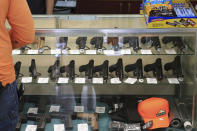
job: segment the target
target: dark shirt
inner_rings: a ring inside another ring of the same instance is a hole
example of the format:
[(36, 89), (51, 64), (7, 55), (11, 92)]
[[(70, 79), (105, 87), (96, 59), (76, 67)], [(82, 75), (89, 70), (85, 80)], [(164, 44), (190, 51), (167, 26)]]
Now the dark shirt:
[(27, 0), (28, 4), (32, 14), (46, 14), (46, 0)]

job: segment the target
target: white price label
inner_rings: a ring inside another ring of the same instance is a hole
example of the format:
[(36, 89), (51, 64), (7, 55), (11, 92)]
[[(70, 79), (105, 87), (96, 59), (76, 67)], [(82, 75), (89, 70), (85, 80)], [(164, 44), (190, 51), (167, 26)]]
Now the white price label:
[(141, 54), (152, 54), (152, 51), (150, 50), (141, 50)]
[(68, 54), (68, 50), (62, 50), (62, 54)]
[(85, 82), (85, 78), (75, 78), (75, 83), (82, 84), (86, 83)]
[(64, 124), (54, 124), (54, 131), (65, 131), (65, 127)]
[(49, 79), (50, 78), (39, 78), (37, 83), (48, 83)]
[(51, 105), (49, 112), (59, 112), (60, 110), (60, 106), (57, 106)]
[(80, 51), (78, 50), (69, 50), (69, 53), (72, 54), (80, 54)]
[(148, 84), (157, 84), (157, 79), (155, 78), (146, 78)]
[(22, 77), (21, 83), (31, 83), (32, 81), (32, 77)]
[(86, 54), (96, 54), (96, 50), (86, 50)]
[(173, 49), (165, 49), (166, 54), (177, 54), (175, 50)]
[(136, 78), (128, 78), (123, 82), (130, 84), (134, 84), (137, 80)]
[(74, 112), (84, 112), (84, 106), (75, 106), (74, 108)]
[(38, 50), (28, 50), (28, 52), (26, 53), (31, 54), (38, 54)]
[(120, 84), (121, 82), (119, 78), (113, 78), (110, 80), (111, 84)]
[(104, 50), (104, 54), (107, 55), (114, 55), (115, 54), (114, 50)]
[(172, 84), (179, 84), (179, 82), (177, 78), (167, 78), (169, 83)]
[(82, 124), (78, 124), (78, 131), (88, 131), (88, 124), (86, 123)]
[(12, 50), (12, 55), (17, 55), (21, 54), (21, 50)]
[(124, 54), (122, 55), (127, 54), (131, 54), (131, 50), (129, 49), (121, 49), (121, 54)]
[(97, 84), (103, 84), (103, 78), (93, 78), (92, 81), (92, 83)]
[(105, 107), (96, 107), (96, 113), (105, 113)]
[(38, 108), (29, 108), (27, 113), (30, 114), (30, 113), (33, 114), (37, 114), (38, 112)]
[(25, 131), (36, 131), (37, 129), (37, 125), (27, 125)]
[(61, 49), (54, 49), (56, 50), (51, 50), (51, 54), (57, 55), (61, 54)]
[(68, 83), (69, 78), (63, 78), (61, 77), (58, 79), (58, 83)]

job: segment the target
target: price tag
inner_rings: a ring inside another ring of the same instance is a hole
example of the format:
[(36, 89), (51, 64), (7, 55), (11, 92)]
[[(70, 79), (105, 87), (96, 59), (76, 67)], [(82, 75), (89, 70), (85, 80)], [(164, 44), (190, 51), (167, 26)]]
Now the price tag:
[(65, 127), (64, 124), (54, 124), (54, 131), (65, 131)]
[(121, 54), (124, 54), (122, 55), (127, 54), (131, 54), (131, 50), (129, 49), (121, 49)]
[(150, 50), (141, 50), (141, 54), (152, 54), (152, 51)]
[(61, 54), (61, 49), (54, 49), (56, 50), (51, 50), (51, 54), (57, 55)]
[(82, 84), (86, 83), (85, 82), (85, 78), (75, 78), (75, 83)]
[(27, 54), (38, 54), (38, 50), (28, 50)]
[(22, 77), (21, 83), (31, 83), (32, 81), (32, 77)]
[(105, 107), (96, 107), (96, 113), (105, 113)]
[(128, 78), (123, 82), (130, 84), (134, 84), (137, 80), (136, 78)]
[(25, 131), (36, 131), (37, 129), (37, 125), (27, 125)]
[(60, 106), (53, 106), (53, 104), (50, 108), (49, 112), (59, 112), (60, 110)]
[(84, 106), (75, 106), (74, 108), (74, 112), (84, 112)]
[(37, 83), (48, 83), (49, 79), (50, 78), (39, 78)]
[(69, 50), (69, 53), (72, 54), (80, 54), (80, 51), (78, 50)]
[(61, 77), (58, 79), (58, 83), (68, 83), (69, 78), (65, 78)]
[(111, 84), (120, 84), (121, 82), (119, 78), (113, 78), (110, 80)]
[(96, 50), (86, 50), (86, 54), (96, 54)]
[(166, 54), (177, 54), (175, 50), (173, 49), (165, 49)]
[(17, 55), (21, 54), (21, 50), (12, 50), (12, 55)]
[(29, 114), (29, 113), (33, 114), (37, 114), (38, 110), (38, 108), (29, 108), (27, 113)]
[(88, 124), (86, 123), (84, 124), (78, 124), (78, 131), (88, 131)]
[(103, 78), (93, 78), (92, 83), (97, 84), (103, 84)]
[(147, 79), (147, 83), (150, 84), (157, 84), (157, 79), (155, 78), (145, 78)]
[(177, 78), (167, 78), (169, 83), (172, 84), (179, 84), (179, 82)]
[(104, 54), (107, 55), (114, 55), (115, 54), (114, 50), (104, 50)]
[(68, 54), (68, 50), (62, 50), (62, 54)]

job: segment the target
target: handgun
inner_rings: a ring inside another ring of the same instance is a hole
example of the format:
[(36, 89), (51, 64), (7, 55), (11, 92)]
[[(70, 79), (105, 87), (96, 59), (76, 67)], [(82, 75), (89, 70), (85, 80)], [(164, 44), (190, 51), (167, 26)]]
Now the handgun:
[(143, 79), (144, 78), (143, 74), (143, 70), (142, 59), (139, 59), (135, 62), (137, 63), (126, 65), (125, 67), (125, 71), (128, 72), (133, 71), (134, 76), (137, 76), (137, 79)]
[(87, 79), (92, 79), (93, 77), (93, 70), (94, 64), (94, 60), (90, 60), (88, 64), (80, 66), (79, 68), (79, 72), (85, 72), (85, 76), (89, 78)]
[(41, 75), (41, 74), (37, 72), (35, 59), (32, 59), (31, 62), (31, 64), (29, 68), (29, 72), (30, 72), (33, 79), (35, 79), (39, 76)]
[(66, 128), (66, 130), (72, 130), (73, 129), (72, 118), (72, 114), (69, 114), (61, 112), (51, 112), (50, 114), (51, 118), (56, 118), (61, 119), (61, 120), (64, 124)]
[(31, 114), (27, 114), (28, 121), (29, 120), (31, 120), (36, 122), (37, 126), (37, 131), (44, 131), (45, 129), (46, 123), (50, 123), (51, 121), (51, 116), (50, 115), (45, 113), (43, 114), (35, 114), (29, 113)]
[(174, 60), (175, 61), (169, 62), (171, 63), (167, 63), (164, 65), (164, 69), (167, 71), (172, 70), (173, 74), (174, 75), (179, 79), (177, 80), (183, 81), (182, 67), (181, 62), (180, 56), (176, 56)]
[(83, 119), (87, 120), (87, 122), (91, 121), (91, 129), (94, 131), (98, 131), (98, 114), (96, 113), (77, 113), (77, 118)]
[(108, 79), (108, 75), (109, 61), (107, 60), (106, 59), (103, 63), (103, 64), (96, 66), (93, 68), (93, 73), (99, 72), (100, 76), (102, 76), (104, 80), (107, 80)]
[(14, 66), (16, 78), (17, 80), (20, 75), (21, 62), (19, 61), (17, 62), (16, 63)]
[(131, 46), (135, 52), (136, 52), (137, 54), (138, 50), (142, 49), (139, 47), (139, 38), (137, 37), (123, 37), (123, 44), (127, 44), (128, 43), (130, 48)]
[(20, 49), (23, 54), (26, 50), (31, 49), (31, 48), (32, 47), (24, 46), (20, 48)]
[(55, 65), (50, 66), (48, 69), (48, 73), (50, 73), (50, 79), (54, 81), (58, 79), (60, 76), (60, 60), (56, 60), (54, 64)]
[(65, 73), (66, 72), (67, 73), (70, 80), (74, 80), (75, 78), (75, 61), (73, 60), (71, 60), (69, 64), (65, 66), (62, 66), (60, 69), (60, 73)]
[(18, 90), (17, 91), (18, 96), (19, 100), (20, 102), (20, 100), (23, 96), (25, 88), (24, 89), (24, 85), (25, 84), (21, 83)]
[(19, 114), (18, 118), (19, 116), (18, 120), (15, 131), (20, 131), (21, 126), (23, 123), (27, 123), (28, 119), (25, 114)]
[(113, 49), (116, 51), (120, 50), (119, 49), (119, 45), (118, 41), (119, 43), (119, 38), (117, 37), (108, 37), (107, 39), (107, 43), (110, 44), (112, 44)]
[(160, 41), (158, 36), (154, 36), (150, 37), (143, 37), (141, 38), (141, 42), (142, 44), (146, 44), (146, 43), (150, 44), (150, 47), (153, 47), (154, 45), (155, 49), (155, 50), (160, 51), (161, 50), (161, 46)]
[(117, 78), (118, 76), (120, 80), (123, 80), (124, 75), (123, 70), (123, 62), (121, 58), (119, 58), (116, 64), (110, 66), (109, 68), (109, 72), (114, 72), (115, 71)]
[(60, 46), (61, 49), (68, 49), (66, 48), (71, 49), (67, 47), (68, 37), (59, 37), (58, 42), (57, 40), (58, 46)]
[(157, 79), (158, 80), (162, 80), (163, 79), (162, 64), (161, 58), (157, 58), (155, 62), (156, 63), (146, 65), (144, 68), (144, 71), (147, 72), (152, 71), (153, 73), (153, 77), (154, 75)]
[(162, 40), (163, 44), (167, 44), (172, 42), (172, 43), (174, 47), (178, 47), (182, 52), (186, 52), (186, 48), (182, 39), (182, 37), (178, 36), (166, 36), (162, 38)]
[(76, 40), (76, 44), (78, 45), (79, 49), (80, 49), (84, 50), (86, 46), (87, 37), (78, 37)]
[(90, 42), (91, 45), (94, 45), (97, 50), (102, 50), (103, 46), (103, 37), (93, 37)]

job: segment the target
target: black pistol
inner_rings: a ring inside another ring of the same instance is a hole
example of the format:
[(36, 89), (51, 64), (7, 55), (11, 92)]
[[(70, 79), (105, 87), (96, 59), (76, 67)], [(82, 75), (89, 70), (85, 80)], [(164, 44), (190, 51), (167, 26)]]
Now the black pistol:
[(93, 37), (90, 42), (91, 45), (94, 45), (97, 50), (102, 50), (103, 46), (103, 37)]
[(56, 60), (54, 64), (55, 65), (50, 66), (48, 69), (48, 73), (50, 73), (50, 79), (54, 81), (55, 80), (57, 80), (60, 76), (60, 60)]
[(175, 61), (169, 62), (171, 63), (167, 63), (164, 65), (164, 69), (167, 71), (172, 70), (173, 74), (174, 75), (181, 81), (183, 81), (183, 77), (182, 68), (181, 62), (180, 58), (181, 60), (180, 56), (176, 56), (174, 60)]
[(60, 69), (60, 73), (65, 73), (66, 72), (67, 73), (70, 80), (74, 80), (75, 78), (75, 61), (73, 60), (71, 60), (69, 64), (66, 66), (62, 66)]
[(26, 116), (27, 115), (25, 115), (21, 113), (22, 114), (19, 114), (18, 122), (17, 123), (15, 131), (20, 131), (21, 126), (23, 123), (27, 123), (28, 119)]
[(84, 50), (86, 46), (87, 37), (78, 37), (76, 41), (77, 46), (78, 44), (79, 49), (83, 49)]
[(161, 46), (160, 41), (158, 36), (154, 36), (150, 37), (143, 37), (141, 38), (141, 42), (142, 44), (146, 44), (146, 43), (150, 44), (151, 48), (152, 47), (154, 46), (155, 48), (155, 50), (160, 51), (161, 50)]
[(107, 80), (108, 79), (108, 75), (109, 61), (107, 60), (106, 59), (103, 63), (103, 64), (96, 66), (93, 68), (93, 73), (99, 72), (100, 76), (102, 76), (104, 80)]
[(156, 80), (162, 80), (163, 79), (162, 64), (161, 58), (157, 58), (155, 62), (156, 63), (146, 65), (144, 68), (144, 71), (147, 72), (152, 71), (154, 76), (158, 79)]
[(73, 129), (72, 118), (72, 114), (60, 112), (51, 112), (50, 114), (51, 118), (57, 118), (61, 120), (64, 124), (66, 128), (66, 130), (72, 130)]
[(50, 123), (51, 121), (51, 116), (50, 115), (45, 113), (43, 114), (35, 114), (29, 113), (31, 114), (27, 114), (28, 121), (29, 120), (31, 120), (36, 122), (37, 126), (37, 131), (44, 131), (45, 129), (46, 123)]
[(144, 78), (143, 75), (143, 70), (142, 59), (139, 59), (135, 62), (137, 63), (126, 65), (125, 67), (125, 71), (128, 72), (133, 71), (134, 76), (136, 76), (138, 80), (139, 79), (143, 79)]
[(166, 36), (162, 38), (162, 40), (163, 44), (167, 44), (171, 42), (172, 42), (174, 47), (178, 47), (182, 52), (186, 52), (186, 48), (182, 39), (182, 37), (176, 36)]
[(121, 58), (119, 58), (116, 64), (110, 66), (109, 68), (109, 72), (114, 72), (115, 71), (117, 78), (118, 76), (120, 80), (123, 80), (124, 75), (123, 70), (123, 62)]
[(79, 72), (85, 72), (85, 76), (89, 77), (88, 78), (88, 79), (92, 79), (93, 77), (93, 70), (94, 64), (94, 60), (90, 60), (88, 64), (80, 66), (79, 68)]
[(31, 64), (29, 68), (29, 72), (30, 72), (33, 79), (35, 79), (39, 76), (41, 75), (41, 74), (37, 72), (35, 59), (32, 59), (31, 62)]
[(142, 49), (139, 47), (139, 38), (137, 37), (123, 37), (123, 44), (127, 44), (128, 43), (130, 48), (131, 46), (135, 52), (136, 52), (137, 54), (138, 50)]
[(14, 66), (16, 78), (17, 80), (20, 75), (21, 62), (19, 61), (17, 62), (16, 63)]

